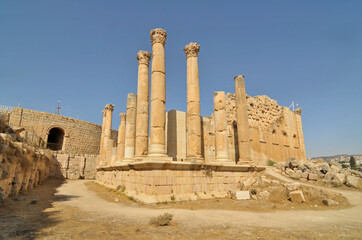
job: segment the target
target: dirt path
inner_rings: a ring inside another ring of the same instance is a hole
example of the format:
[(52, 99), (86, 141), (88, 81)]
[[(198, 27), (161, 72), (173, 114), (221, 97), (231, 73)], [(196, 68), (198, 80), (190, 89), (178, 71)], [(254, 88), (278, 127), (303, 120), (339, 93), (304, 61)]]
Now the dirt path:
[[(295, 211), (291, 210), (287, 211), (265, 212), (244, 212), (225, 210), (209, 209), (205, 210), (171, 209), (166, 210), (174, 215), (174, 220), (189, 226), (199, 226), (221, 224), (221, 225), (237, 227), (242, 225), (262, 227), (282, 227), (287, 228), (303, 226), (314, 226), (317, 224), (358, 224), (362, 227), (362, 196), (361, 192), (353, 192), (347, 195), (348, 200), (355, 206), (350, 208), (345, 209), (322, 211)], [(84, 185), (85, 181), (71, 181), (61, 186), (56, 194), (77, 196), (77, 198), (72, 198), (68, 201), (55, 203), (55, 206), (64, 205), (71, 207), (75, 207), (83, 211), (92, 212), (114, 217), (120, 216), (130, 220), (143, 219), (143, 223), (147, 223), (151, 217), (164, 213), (165, 209), (153, 209), (141, 207), (133, 207), (105, 201), (94, 192), (88, 190), (86, 186)]]
[[(362, 239), (362, 193), (343, 191), (343, 193), (354, 206), (350, 208), (323, 211), (303, 210), (274, 211), (264, 212), (240, 211), (217, 209), (203, 209), (199, 210), (179, 209), (165, 205), (154, 207), (143, 206), (132, 202), (123, 203), (109, 202), (87, 187), (91, 183), (83, 180), (67, 181), (60, 184), (53, 180), (31, 191), (27, 195), (28, 201), (17, 201), (9, 200), (5, 202), (6, 209), (0, 207), (0, 239), (131, 239), (260, 239)], [(174, 214), (171, 226), (161, 227), (156, 227), (148, 225), (149, 219), (165, 212)], [(38, 203), (30, 206), (29, 201), (36, 196)], [(274, 177), (283, 177), (274, 174)]]

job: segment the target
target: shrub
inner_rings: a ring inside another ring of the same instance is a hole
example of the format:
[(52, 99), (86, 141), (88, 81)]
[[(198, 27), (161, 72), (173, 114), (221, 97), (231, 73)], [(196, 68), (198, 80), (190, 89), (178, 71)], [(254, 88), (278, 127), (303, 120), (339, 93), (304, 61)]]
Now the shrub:
[(258, 192), (254, 189), (250, 189), (252, 190), (250, 191), (252, 195), (256, 195), (257, 193)]
[(272, 166), (276, 164), (276, 162), (272, 160), (267, 160), (267, 166)]
[(171, 220), (172, 220), (173, 216), (174, 215), (169, 213), (166, 213), (162, 214), (157, 217), (151, 218), (149, 222), (149, 224), (157, 226), (165, 226), (169, 225)]

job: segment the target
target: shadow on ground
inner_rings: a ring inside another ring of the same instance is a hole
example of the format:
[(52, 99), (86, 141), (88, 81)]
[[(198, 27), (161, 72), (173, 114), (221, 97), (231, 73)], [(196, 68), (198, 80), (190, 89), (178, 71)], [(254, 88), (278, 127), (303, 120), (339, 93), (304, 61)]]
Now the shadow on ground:
[(57, 213), (56, 211), (50, 212), (44, 210), (52, 207), (54, 202), (67, 201), (78, 196), (68, 195), (55, 195), (60, 186), (65, 183), (65, 179), (50, 178), (41, 185), (24, 193), (24, 195), (20, 194), (19, 196), (5, 199), (4, 201), (0, 203), (0, 240), (11, 239), (35, 239), (37, 233), (42, 229), (50, 227), (58, 223), (57, 219), (51, 217)]

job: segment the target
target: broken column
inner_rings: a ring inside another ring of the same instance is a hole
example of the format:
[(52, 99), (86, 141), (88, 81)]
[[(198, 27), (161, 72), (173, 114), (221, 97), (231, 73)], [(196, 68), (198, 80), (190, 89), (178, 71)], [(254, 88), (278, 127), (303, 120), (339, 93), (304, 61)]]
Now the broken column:
[(119, 161), (123, 159), (124, 158), (125, 148), (125, 140), (126, 122), (126, 114), (124, 113), (120, 113), (120, 119), (121, 119), (118, 131), (117, 151), (117, 156), (116, 160)]
[(127, 97), (127, 110), (126, 123), (125, 140), (124, 161), (130, 161), (134, 158), (135, 148), (135, 143), (136, 123), (136, 117), (137, 99), (137, 95), (133, 93), (129, 93)]
[(114, 105), (110, 104), (107, 104), (105, 107), (105, 117), (106, 121), (105, 128), (104, 140), (103, 159), (103, 164), (106, 165), (110, 164), (112, 151), (113, 143), (113, 142), (111, 138), (112, 126), (112, 113), (114, 109)]
[(249, 131), (248, 116), (246, 96), (245, 88), (244, 75), (238, 75), (234, 77), (235, 81), (235, 91), (236, 99), (237, 117), (236, 115), (237, 125), (238, 142), (239, 150), (239, 159), (237, 163), (238, 165), (246, 163), (251, 162), (250, 140)]
[(198, 60), (198, 54), (200, 47), (197, 43), (191, 43), (185, 46), (184, 50), (186, 54), (187, 62), (187, 113), (186, 117), (187, 127), (187, 159), (193, 162), (198, 161), (202, 161), (202, 149), (201, 144), (202, 139), (201, 134), (201, 127), (200, 104), (200, 92), (199, 83)]
[(226, 109), (225, 92), (221, 91), (214, 93), (214, 108), (215, 130), (215, 150), (216, 154), (214, 162), (220, 164), (231, 164), (233, 163), (230, 159), (228, 155), (228, 141), (227, 126)]
[(102, 124), (101, 140), (100, 145), (100, 150), (99, 154), (98, 165), (101, 166), (103, 165), (103, 161), (104, 145), (104, 138), (105, 132), (106, 118), (106, 114), (105, 110), (102, 110), (103, 119)]
[(151, 84), (151, 106), (150, 133), (150, 137), (149, 156), (166, 156), (165, 141), (165, 133), (166, 111), (165, 107), (166, 99), (166, 87), (165, 64), (165, 54), (164, 45), (166, 41), (167, 35), (166, 31), (160, 28), (151, 30), (150, 36), (152, 44), (152, 54), (153, 58), (152, 61)]
[(135, 157), (143, 157), (147, 155), (148, 145), (149, 118), (149, 62), (151, 57), (151, 53), (144, 51), (139, 51), (137, 55), (138, 65), (139, 63), (138, 70), (138, 81), (137, 100), (136, 129), (135, 153)]

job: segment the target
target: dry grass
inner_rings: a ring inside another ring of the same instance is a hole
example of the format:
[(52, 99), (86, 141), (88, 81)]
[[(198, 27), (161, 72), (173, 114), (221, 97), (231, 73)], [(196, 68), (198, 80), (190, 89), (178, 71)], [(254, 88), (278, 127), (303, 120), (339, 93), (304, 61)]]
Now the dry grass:
[(165, 213), (163, 214), (162, 214), (156, 217), (150, 219), (149, 224), (157, 226), (165, 226), (169, 225), (171, 220), (172, 220), (173, 216), (174, 215), (169, 213)]

